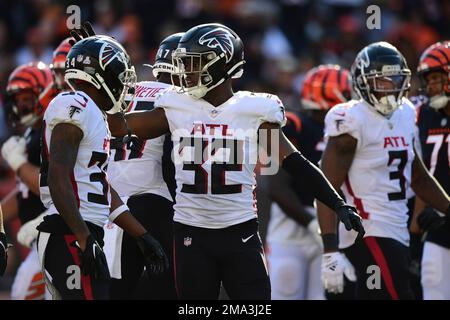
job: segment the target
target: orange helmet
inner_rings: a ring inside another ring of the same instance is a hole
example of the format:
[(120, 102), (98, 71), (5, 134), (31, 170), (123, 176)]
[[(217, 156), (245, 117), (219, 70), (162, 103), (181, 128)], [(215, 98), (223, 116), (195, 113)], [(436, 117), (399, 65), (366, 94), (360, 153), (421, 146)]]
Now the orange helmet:
[(348, 101), (351, 97), (351, 80), (350, 73), (347, 69), (343, 68), (338, 65), (321, 65), (310, 70), (306, 75), (303, 83), (303, 87), (301, 95), (301, 99), (303, 108), (309, 110), (318, 110), (327, 111), (336, 104)]
[[(48, 97), (52, 87), (53, 81), (52, 73), (49, 67), (42, 62), (32, 62), (18, 67), (13, 71), (9, 77), (6, 89), (7, 96), (10, 101), (10, 111), (14, 121), (20, 121), (21, 125), (29, 126), (33, 125), (38, 118), (42, 117), (44, 112), (50, 101)], [(27, 105), (23, 105), (17, 102), (16, 95), (17, 95), (26, 91), (31, 92), (34, 97), (34, 103)]]
[(69, 41), (73, 38), (69, 37), (62, 41), (59, 45), (54, 51), (53, 54), (53, 58), (52, 62), (50, 66), (51, 69), (65, 69), (65, 63), (67, 55), (70, 50), (72, 46)]
[(417, 70), (423, 88), (426, 88), (425, 76), (430, 72), (435, 71), (439, 71), (444, 72), (448, 79), (447, 84), (443, 88), (443, 92), (439, 95), (430, 98), (430, 106), (436, 109), (439, 109), (446, 106), (450, 98), (450, 41), (444, 41), (433, 44), (424, 51), (420, 58)]
[(65, 89), (64, 75), (66, 58), (72, 46), (69, 41), (73, 38), (69, 37), (62, 41), (56, 49), (54, 50), (52, 63), (50, 65), (51, 70), (53, 71), (56, 85), (59, 90)]

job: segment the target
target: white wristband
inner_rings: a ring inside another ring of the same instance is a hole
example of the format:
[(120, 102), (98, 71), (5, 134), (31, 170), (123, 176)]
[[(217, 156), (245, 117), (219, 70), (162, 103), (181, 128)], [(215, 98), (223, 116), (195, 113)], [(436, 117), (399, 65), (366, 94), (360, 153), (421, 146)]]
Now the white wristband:
[(122, 206), (117, 207), (114, 211), (110, 213), (109, 218), (110, 221), (112, 222), (121, 214), (126, 211), (129, 211), (129, 209), (127, 205), (125, 204), (120, 205)]

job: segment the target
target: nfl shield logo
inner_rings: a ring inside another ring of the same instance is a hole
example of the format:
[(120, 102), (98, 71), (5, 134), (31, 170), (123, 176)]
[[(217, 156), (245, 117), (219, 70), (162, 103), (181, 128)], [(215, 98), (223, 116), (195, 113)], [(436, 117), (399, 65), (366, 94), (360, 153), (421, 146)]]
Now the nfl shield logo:
[(184, 246), (190, 246), (192, 242), (192, 238), (190, 237), (185, 237), (184, 240)]

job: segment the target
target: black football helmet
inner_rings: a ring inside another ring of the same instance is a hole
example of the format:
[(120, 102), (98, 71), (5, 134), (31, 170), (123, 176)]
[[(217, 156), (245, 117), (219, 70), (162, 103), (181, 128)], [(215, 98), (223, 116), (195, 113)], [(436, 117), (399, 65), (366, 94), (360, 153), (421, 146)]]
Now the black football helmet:
[(172, 34), (163, 39), (159, 46), (155, 59), (155, 62), (153, 66), (151, 66), (153, 70), (152, 71), (154, 77), (158, 78), (159, 73), (165, 73), (174, 74), (175, 68), (172, 62), (172, 53), (177, 47), (180, 40), (184, 34), (184, 32), (177, 33)]
[[(243, 75), (244, 53), (243, 42), (235, 32), (229, 28), (221, 24), (215, 23), (210, 23), (196, 26), (188, 30), (182, 37), (179, 42), (177, 49), (173, 52), (172, 57), (176, 72), (175, 74), (179, 76), (181, 80), (181, 90), (186, 92), (193, 97), (197, 99), (201, 98), (210, 90), (216, 87), (229, 78), (239, 78)], [(194, 74), (198, 74), (198, 79), (197, 83), (189, 83), (188, 77)]]
[(130, 59), (125, 49), (114, 39), (108, 36), (96, 35), (85, 38), (74, 44), (67, 56), (66, 63), (65, 80), (72, 89), (74, 89), (74, 81), (81, 80), (89, 83), (108, 97), (111, 101), (111, 106), (101, 106), (110, 113), (114, 113), (127, 108), (124, 99), (129, 90), (134, 88), (136, 80), (136, 74), (133, 66), (131, 66)]
[(376, 42), (367, 46), (359, 52), (352, 66), (351, 71), (354, 89), (357, 94), (377, 111), (384, 116), (389, 116), (402, 104), (402, 99), (406, 94), (410, 87), (410, 81), (411, 73), (403, 56), (394, 46), (386, 42)]

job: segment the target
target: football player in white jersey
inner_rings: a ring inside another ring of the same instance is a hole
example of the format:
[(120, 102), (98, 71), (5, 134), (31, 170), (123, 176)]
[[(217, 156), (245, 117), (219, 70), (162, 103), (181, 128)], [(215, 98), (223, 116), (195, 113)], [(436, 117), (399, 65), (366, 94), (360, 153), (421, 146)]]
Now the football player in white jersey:
[[(131, 136), (128, 142), (124, 144), (123, 137), (114, 137), (111, 141), (111, 159), (108, 169), (108, 175), (111, 185), (128, 206), (132, 215), (148, 230), (152, 230), (152, 234), (161, 244), (165, 252), (173, 252), (173, 199), (165, 179), (164, 175), (173, 165), (170, 159), (171, 148), (164, 150), (164, 146), (170, 141), (170, 137), (163, 136), (148, 140), (142, 140), (135, 136)], [(169, 269), (157, 277), (151, 277), (144, 279), (145, 287), (136, 294), (135, 290), (145, 265), (144, 259), (134, 239), (119, 228), (109, 223), (105, 229), (105, 240), (111, 234), (113, 242), (105, 244), (105, 252), (111, 271), (111, 299), (129, 299), (135, 297), (150, 299), (176, 299), (176, 294), (173, 273), (173, 262), (172, 255), (168, 255), (169, 263)], [(127, 112), (147, 110), (152, 110), (155, 98), (159, 94), (171, 84), (171, 75), (173, 68), (171, 57), (171, 53), (176, 48), (183, 33), (176, 33), (165, 38), (161, 43), (158, 50), (153, 68), (153, 74), (158, 81), (145, 81), (137, 83), (134, 97), (125, 97), (125, 100), (133, 99)]]
[[(309, 186), (302, 181), (294, 181), (287, 176), (283, 169), (276, 174), (268, 177), (269, 194), (273, 200), (268, 228), (266, 250), (272, 287), (272, 299), (281, 300), (315, 300), (324, 299), (324, 292), (320, 277), (320, 268), (322, 252), (322, 242), (319, 232), (316, 210), (313, 206), (314, 196), (309, 190)], [(336, 65), (321, 65), (310, 70), (304, 78), (301, 96), (302, 112), (286, 112), (287, 123), (283, 130), (287, 138), (312, 162), (317, 165), (319, 161), (325, 146), (323, 139), (324, 119), (328, 110), (336, 104), (348, 101), (351, 96), (351, 79), (349, 70)]]
[(167, 259), (160, 245), (130, 213), (117, 194), (107, 183), (105, 168), (108, 163), (110, 140), (105, 111), (122, 109), (125, 94), (135, 83), (135, 72), (129, 61), (129, 56), (120, 44), (112, 38), (104, 36), (91, 36), (77, 42), (69, 52), (66, 63), (65, 80), (74, 91), (59, 94), (50, 104), (44, 116), (40, 181), (40, 196), (48, 211), (43, 221), (38, 227), (38, 252), (47, 285), (54, 298), (69, 299), (108, 299), (110, 276), (102, 248), (103, 240), (103, 225), (108, 217), (135, 238), (147, 261), (147, 267), (155, 273), (160, 273), (167, 265)]
[[(336, 188), (341, 188), (348, 202), (356, 206), (362, 218), (366, 233), (363, 239), (355, 241), (356, 233), (339, 231), (339, 246), (355, 268), (357, 278), (356, 297), (362, 299), (413, 299), (409, 278), (409, 235), (407, 227), (408, 213), (406, 191), (411, 187), (417, 195), (424, 199), (434, 207), (443, 212), (449, 211), (449, 197), (426, 170), (422, 162), (415, 154), (414, 147), (415, 125), (415, 110), (411, 103), (405, 96), (409, 88), (410, 71), (402, 54), (393, 46), (385, 42), (377, 42), (365, 47), (357, 56), (351, 70), (354, 88), (361, 99), (337, 105), (329, 111), (326, 117), (325, 132), (328, 141), (323, 156), (321, 165), (324, 172)], [(325, 288), (332, 292), (342, 292), (343, 274), (348, 274), (348, 267), (338, 250), (337, 224), (333, 212), (318, 202), (318, 212), (324, 247), (324, 254), (322, 260), (322, 278)]]
[[(178, 297), (182, 299), (217, 299), (221, 282), (231, 299), (270, 299), (271, 291), (262, 244), (258, 233), (257, 210), (254, 194), (255, 186), (254, 170), (258, 153), (258, 139), (272, 157), (272, 161), (265, 171), (273, 174), (278, 170), (277, 164), (282, 162), (283, 168), (297, 179), (306, 181), (319, 198), (332, 208), (349, 229), (354, 229), (363, 233), (359, 217), (353, 207), (347, 205), (315, 166), (305, 159), (286, 138), (280, 130), (285, 121), (284, 108), (280, 100), (275, 95), (239, 91), (234, 94), (231, 79), (240, 77), (243, 72), (244, 56), (243, 43), (236, 33), (224, 25), (213, 23), (193, 27), (184, 34), (172, 56), (180, 82), (181, 88), (168, 89), (155, 102), (155, 110), (149, 112), (129, 113), (125, 115), (126, 125), (121, 116), (112, 116), (109, 122), (112, 133), (125, 136), (128, 127), (133, 133), (142, 138), (152, 138), (171, 132), (174, 145), (173, 155), (176, 171), (177, 188), (174, 221), (174, 247), (176, 281)], [(276, 141), (272, 144), (271, 135), (276, 136)]]

